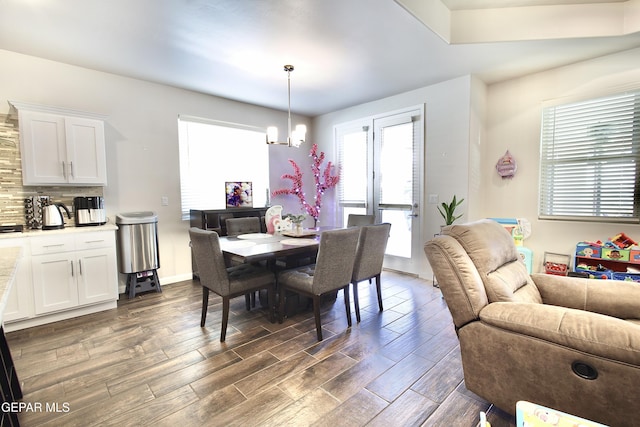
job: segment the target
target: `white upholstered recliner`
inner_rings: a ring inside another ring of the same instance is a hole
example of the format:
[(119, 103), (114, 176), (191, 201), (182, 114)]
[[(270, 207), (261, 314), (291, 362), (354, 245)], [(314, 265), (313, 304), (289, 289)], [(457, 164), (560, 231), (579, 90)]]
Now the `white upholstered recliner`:
[(640, 285), (630, 282), (585, 279), (543, 274), (528, 274), (509, 233), (499, 224), (488, 219), (472, 223), (445, 227), (441, 235), (426, 243), (425, 252), (453, 318), (460, 344), (466, 388), (513, 415), (517, 400), (526, 400), (612, 426), (640, 425)]

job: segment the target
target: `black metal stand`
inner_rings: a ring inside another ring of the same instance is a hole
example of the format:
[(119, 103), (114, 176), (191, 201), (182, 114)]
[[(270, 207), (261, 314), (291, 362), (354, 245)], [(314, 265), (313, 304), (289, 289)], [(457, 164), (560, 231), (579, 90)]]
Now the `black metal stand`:
[(162, 292), (161, 287), (157, 273), (157, 270), (153, 269), (147, 271), (127, 274), (127, 280), (125, 293), (127, 293), (130, 299), (135, 297), (137, 294), (150, 291)]

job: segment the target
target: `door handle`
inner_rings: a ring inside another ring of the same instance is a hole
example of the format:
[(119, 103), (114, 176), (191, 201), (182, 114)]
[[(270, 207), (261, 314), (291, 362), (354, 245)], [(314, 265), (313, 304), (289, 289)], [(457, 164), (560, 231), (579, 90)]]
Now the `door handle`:
[(72, 277), (75, 277), (74, 272), (74, 266), (73, 261), (70, 261), (71, 267), (71, 273)]

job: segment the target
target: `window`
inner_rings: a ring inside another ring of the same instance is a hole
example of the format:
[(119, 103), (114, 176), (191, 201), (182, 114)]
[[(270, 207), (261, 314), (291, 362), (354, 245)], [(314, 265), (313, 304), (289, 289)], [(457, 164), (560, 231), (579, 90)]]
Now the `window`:
[(266, 206), (269, 177), (269, 157), (268, 146), (265, 142), (265, 134), (264, 130), (242, 125), (181, 116), (179, 120), (179, 143), (181, 202), (182, 219), (189, 219), (189, 209), (226, 209), (225, 182), (232, 181), (252, 181), (253, 206)]
[(342, 125), (335, 129), (336, 135), (338, 158), (338, 164), (340, 168), (341, 177), (338, 183), (338, 204), (342, 214), (343, 225), (347, 224), (348, 214), (367, 214), (367, 208), (368, 188), (367, 181), (369, 126), (358, 124), (356, 125)]
[(630, 222), (639, 222), (640, 185), (639, 181), (640, 141), (640, 90), (591, 100), (543, 108), (541, 143), (539, 215), (541, 219), (563, 219)]

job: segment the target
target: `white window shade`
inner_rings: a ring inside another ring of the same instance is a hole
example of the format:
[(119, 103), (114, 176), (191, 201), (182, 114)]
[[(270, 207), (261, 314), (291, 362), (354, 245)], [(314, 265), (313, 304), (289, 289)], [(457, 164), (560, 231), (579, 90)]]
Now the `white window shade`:
[(639, 204), (640, 120), (640, 92), (636, 91), (592, 100), (557, 106), (548, 107), (543, 110), (541, 143), (539, 216), (543, 219), (566, 219), (638, 222)]
[(351, 207), (366, 208), (367, 196), (367, 164), (368, 138), (369, 134), (367, 126), (358, 125), (360, 126), (347, 126), (336, 129), (336, 134), (338, 158), (338, 165), (340, 165), (341, 178), (338, 183), (338, 198), (340, 206), (345, 207)]
[(226, 209), (226, 195), (225, 181), (240, 181), (252, 183), (253, 206), (266, 206), (269, 177), (269, 155), (268, 146), (265, 142), (265, 132), (252, 127), (230, 123), (210, 121), (203, 119), (180, 116), (179, 121), (179, 143), (181, 202), (182, 219), (188, 219), (190, 209)]

